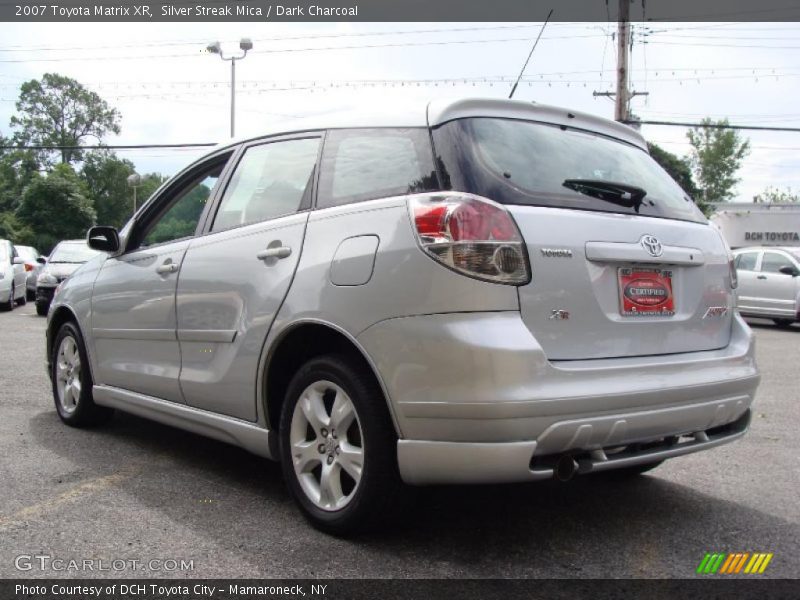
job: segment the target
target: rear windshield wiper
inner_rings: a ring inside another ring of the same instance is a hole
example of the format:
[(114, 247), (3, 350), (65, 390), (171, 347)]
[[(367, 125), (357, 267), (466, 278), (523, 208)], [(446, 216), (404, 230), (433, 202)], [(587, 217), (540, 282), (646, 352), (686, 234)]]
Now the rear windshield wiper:
[(567, 179), (563, 181), (562, 185), (577, 192), (619, 205), (627, 207), (631, 207), (638, 213), (644, 198), (647, 194), (646, 190), (638, 187), (610, 181), (586, 179)]

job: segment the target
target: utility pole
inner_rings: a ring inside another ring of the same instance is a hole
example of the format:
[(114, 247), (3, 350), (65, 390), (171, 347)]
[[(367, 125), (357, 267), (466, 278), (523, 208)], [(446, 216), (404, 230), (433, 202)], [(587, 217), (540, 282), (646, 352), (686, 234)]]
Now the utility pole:
[(629, 55), (631, 43), (630, 18), (630, 0), (619, 0), (617, 42), (617, 69), (616, 92), (592, 92), (595, 97), (602, 96), (615, 97), (615, 120), (621, 122), (627, 122), (631, 121), (630, 106), (630, 99), (638, 95), (648, 95), (648, 92), (638, 92), (629, 90)]
[(629, 20), (630, 14), (630, 0), (619, 0), (618, 32), (617, 49), (617, 79), (615, 103), (615, 120), (622, 122), (627, 121), (629, 116), (628, 79), (628, 54), (629, 48), (630, 26)]

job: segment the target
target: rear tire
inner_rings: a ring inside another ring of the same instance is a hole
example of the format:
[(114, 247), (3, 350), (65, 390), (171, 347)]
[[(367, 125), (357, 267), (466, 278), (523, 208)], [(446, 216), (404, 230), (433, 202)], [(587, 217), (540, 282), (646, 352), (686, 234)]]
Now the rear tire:
[(27, 301), (34, 302), (36, 297), (35, 291), (27, 290), (26, 291), (26, 297)]
[(50, 366), (53, 397), (58, 415), (65, 424), (74, 427), (87, 427), (101, 424), (108, 421), (113, 415), (113, 409), (96, 405), (93, 400), (92, 389), (93, 384), (84, 342), (77, 326), (72, 322), (66, 322), (61, 327), (54, 341)]
[(360, 361), (340, 354), (313, 358), (300, 368), (289, 384), (281, 412), (280, 427), (281, 463), (289, 491), (305, 516), (313, 526), (327, 533), (342, 536), (363, 531), (388, 522), (399, 513), (407, 498), (407, 491), (400, 478), (397, 462), (397, 438), (382, 391), (368, 367)]
[(42, 303), (37, 301), (36, 304), (36, 309), (37, 315), (42, 316), (47, 316), (49, 309), (49, 303)]
[(27, 292), (25, 292), (20, 298), (16, 300), (17, 305), (20, 306), (24, 306), (27, 302)]
[(794, 321), (792, 319), (778, 318), (774, 318), (773, 321), (777, 327), (782, 328), (790, 328)]

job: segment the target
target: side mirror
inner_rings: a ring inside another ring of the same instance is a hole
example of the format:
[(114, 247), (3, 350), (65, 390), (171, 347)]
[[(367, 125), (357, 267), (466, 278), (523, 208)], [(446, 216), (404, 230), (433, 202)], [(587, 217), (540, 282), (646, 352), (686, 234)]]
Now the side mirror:
[(789, 275), (793, 277), (800, 275), (798, 269), (793, 266), (787, 266), (779, 267), (779, 272), (783, 274)]
[(87, 243), (90, 248), (99, 251), (111, 253), (117, 252), (120, 247), (120, 240), (116, 228), (108, 226), (96, 226), (89, 229), (87, 236)]
[(47, 258), (49, 258), (44, 256), (40, 256), (36, 258), (36, 261), (40, 264), (45, 265), (47, 262)]
[(25, 260), (21, 257), (17, 256), (18, 257), (14, 257), (12, 262), (13, 262), (14, 265), (20, 265), (24, 264)]

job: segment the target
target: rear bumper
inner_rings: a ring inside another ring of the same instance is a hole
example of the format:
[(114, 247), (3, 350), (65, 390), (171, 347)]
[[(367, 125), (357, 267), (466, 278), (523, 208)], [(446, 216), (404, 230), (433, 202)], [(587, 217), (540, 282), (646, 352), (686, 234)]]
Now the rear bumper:
[[(550, 362), (516, 312), (501, 312), (419, 316), (389, 320), (369, 328), (358, 337), (383, 378), (402, 437), (397, 449), (401, 472), (408, 483), (434, 483), (524, 481), (551, 476), (552, 470), (536, 471), (531, 459), (570, 453), (595, 453), (595, 470), (662, 459), (651, 453), (613, 456), (605, 451), (635, 444), (657, 444), (674, 436), (689, 435), (695, 443), (660, 449), (668, 457), (709, 448), (742, 435), (747, 426), (706, 440), (702, 436), (744, 418), (751, 406), (759, 380), (752, 333), (741, 317), (734, 318), (729, 346), (719, 350), (659, 356), (579, 361)], [(599, 458), (606, 452), (608, 461)]]
[[(637, 442), (621, 447), (614, 442), (588, 451), (567, 443), (567, 450), (549, 453), (553, 446), (535, 441), (496, 443), (434, 442), (402, 439), (398, 443), (398, 460), (401, 476), (406, 483), (414, 485), (439, 484), (475, 484), (535, 481), (553, 478), (557, 460), (565, 454), (572, 456), (578, 464), (578, 473), (599, 472), (655, 462), (716, 447), (742, 437), (748, 429), (751, 413), (747, 409), (737, 420), (718, 427), (665, 437), (648, 443)], [(593, 427), (591, 420), (585, 420), (581, 427)]]

